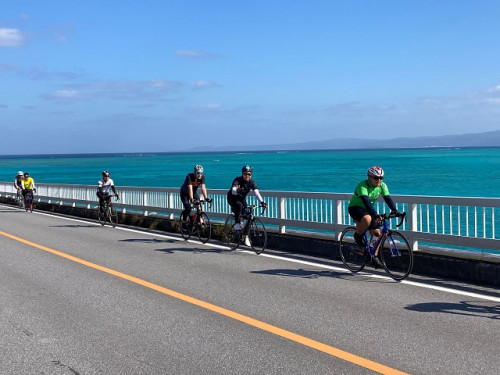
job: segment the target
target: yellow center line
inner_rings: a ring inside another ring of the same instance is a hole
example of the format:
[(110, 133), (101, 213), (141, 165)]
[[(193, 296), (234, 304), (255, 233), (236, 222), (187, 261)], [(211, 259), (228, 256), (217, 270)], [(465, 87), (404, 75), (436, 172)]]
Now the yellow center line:
[(0, 234), (11, 239), (86, 266), (157, 291), (164, 294), (225, 316), (287, 339), (357, 365), (374, 371), (383, 374), (402, 375), (406, 373), (331, 346), (269, 324), (221, 307), (183, 294), (127, 274), (99, 265), (51, 248), (35, 243), (5, 232), (0, 231)]

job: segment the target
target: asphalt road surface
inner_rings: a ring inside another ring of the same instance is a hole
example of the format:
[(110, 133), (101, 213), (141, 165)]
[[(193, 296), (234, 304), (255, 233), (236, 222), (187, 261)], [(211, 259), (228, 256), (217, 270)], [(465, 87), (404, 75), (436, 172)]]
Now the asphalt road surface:
[(258, 256), (244, 249), (231, 252), (218, 243), (204, 245), (195, 241), (183, 241), (180, 236), (120, 227), (102, 227), (96, 222), (38, 212), (28, 213), (9, 206), (0, 206), (0, 344), (1, 374), (343, 374), (401, 373), (422, 374), (498, 374), (500, 366), (500, 290), (443, 279), (411, 276), (400, 284), (369, 268), (364, 273), (350, 274), (340, 263), (325, 259), (268, 251)]

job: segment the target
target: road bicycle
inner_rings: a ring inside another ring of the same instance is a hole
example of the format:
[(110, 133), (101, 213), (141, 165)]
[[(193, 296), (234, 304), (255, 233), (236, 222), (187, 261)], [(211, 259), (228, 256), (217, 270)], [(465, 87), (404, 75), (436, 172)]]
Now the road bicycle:
[(16, 197), (17, 203), (17, 205), (19, 209), (23, 209), (25, 208), (24, 204), (24, 200), (23, 195), (19, 192), (18, 191)]
[[(111, 200), (111, 195), (107, 194), (102, 197), (102, 205), (98, 205), (98, 220), (103, 227), (107, 222), (114, 227), (117, 225), (118, 217), (116, 209)], [(116, 201), (120, 198), (116, 197)]]
[(31, 213), (33, 210), (33, 190), (31, 189), (25, 189), (24, 198), (24, 202), (23, 202), (26, 212), (30, 211)]
[(255, 216), (254, 212), (256, 208), (262, 208), (261, 215), (265, 212), (266, 207), (262, 206), (252, 205), (245, 209), (244, 213), (241, 216), (241, 224), (235, 228), (236, 223), (234, 215), (229, 215), (225, 221), (224, 230), (224, 240), (231, 250), (235, 250), (243, 243), (246, 236), (249, 238), (250, 245), (256, 254), (261, 254), (266, 249), (267, 243), (267, 233), (263, 221), (259, 218)]
[[(209, 241), (211, 237), (211, 232), (212, 230), (210, 220), (208, 216), (204, 211), (202, 206), (207, 203), (203, 200), (196, 200), (192, 203), (195, 209), (191, 214), (187, 220), (183, 220), (183, 216), (181, 212), (179, 221), (180, 230), (181, 234), (184, 239), (187, 240), (193, 235), (197, 235), (199, 239), (203, 244)], [(211, 200), (209, 203), (209, 209), (211, 206)]]
[(406, 217), (406, 213), (381, 214), (381, 237), (371, 237), (368, 242), (368, 228), (363, 234), (364, 242), (364, 246), (358, 245), (354, 239), (355, 227), (347, 227), (342, 233), (340, 237), (340, 254), (343, 262), (347, 269), (354, 273), (362, 270), (366, 264), (373, 263), (378, 249), (378, 255), (385, 271), (392, 279), (399, 281), (404, 279), (411, 273), (413, 266), (413, 252), (406, 238), (400, 232), (390, 229), (388, 225), (389, 219), (400, 217), (401, 219), (397, 226), (401, 226)]

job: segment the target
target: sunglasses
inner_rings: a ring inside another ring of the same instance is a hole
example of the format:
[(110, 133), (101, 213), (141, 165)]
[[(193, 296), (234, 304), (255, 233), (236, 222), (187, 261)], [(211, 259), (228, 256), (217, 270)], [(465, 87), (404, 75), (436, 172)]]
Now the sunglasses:
[(244, 175), (249, 176), (253, 175), (251, 174), (253, 173), (247, 173), (249, 172), (245, 173), (244, 174)]
[(383, 180), (383, 177), (378, 177), (370, 176), (374, 179), (379, 180)]
[(200, 175), (204, 173), (199, 171), (198, 171), (197, 170), (196, 175)]

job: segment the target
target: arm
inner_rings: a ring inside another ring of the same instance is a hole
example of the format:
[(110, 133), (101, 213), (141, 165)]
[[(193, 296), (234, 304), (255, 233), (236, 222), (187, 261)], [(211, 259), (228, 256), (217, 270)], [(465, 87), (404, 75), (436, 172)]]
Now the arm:
[(367, 195), (364, 195), (360, 196), (360, 198), (363, 202), (368, 212), (373, 216), (377, 216), (378, 214), (374, 208)]
[(384, 200), (392, 212), (397, 212), (397, 208), (394, 202), (390, 196), (391, 195), (386, 195), (388, 196), (383, 196)]
[(239, 186), (238, 181), (239, 180), (235, 179), (232, 184), (231, 191), (232, 195), (238, 195), (239, 190)]
[(202, 184), (201, 187), (201, 189), (203, 196), (206, 198), (204, 199), (208, 201), (209, 198), (208, 197), (206, 188), (205, 184)]
[(263, 199), (259, 191), (259, 189), (255, 189), (254, 192), (257, 198), (260, 203), (263, 203)]

